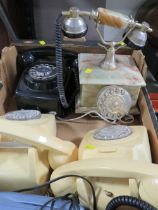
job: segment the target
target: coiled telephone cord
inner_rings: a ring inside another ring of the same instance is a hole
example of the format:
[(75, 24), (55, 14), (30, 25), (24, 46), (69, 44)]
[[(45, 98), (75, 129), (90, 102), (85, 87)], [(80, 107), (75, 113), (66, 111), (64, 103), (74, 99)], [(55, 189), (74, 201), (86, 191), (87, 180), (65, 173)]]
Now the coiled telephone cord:
[(62, 43), (61, 26), (60, 20), (62, 16), (61, 13), (56, 20), (56, 37), (55, 41), (56, 45), (56, 61), (57, 77), (57, 85), (59, 93), (59, 97), (62, 105), (64, 108), (68, 108), (69, 106), (68, 102), (66, 98), (65, 93), (63, 77), (63, 65), (62, 48)]
[(137, 208), (140, 210), (156, 210), (156, 208), (155, 208), (148, 203), (144, 201), (131, 196), (119, 196), (117, 197), (116, 197), (110, 201), (106, 208), (106, 210), (116, 210), (118, 207), (123, 206), (129, 206)]

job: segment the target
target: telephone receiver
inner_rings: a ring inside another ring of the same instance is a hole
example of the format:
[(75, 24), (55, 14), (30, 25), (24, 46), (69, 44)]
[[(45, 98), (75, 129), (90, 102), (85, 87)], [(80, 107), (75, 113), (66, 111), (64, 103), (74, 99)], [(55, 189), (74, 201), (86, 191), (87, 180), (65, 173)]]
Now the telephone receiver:
[(48, 157), (49, 163), (52, 169), (54, 169), (59, 166), (73, 160), (77, 160), (77, 149), (75, 145), (71, 142), (62, 140), (56, 137), (56, 121), (54, 116), (49, 114), (43, 114), (40, 120), (36, 119), (25, 121), (8, 120), (4, 117), (0, 117), (0, 133), (2, 137), (7, 137), (13, 141), (19, 142), (27, 145), (31, 145), (34, 146), (40, 150), (44, 150), (48, 151)]
[[(66, 164), (56, 169), (52, 174), (51, 179), (56, 178), (60, 176), (73, 174), (83, 176), (89, 179), (92, 183), (94, 187), (97, 199), (98, 210), (103, 210), (107, 205), (111, 199), (117, 196), (122, 195), (130, 195), (135, 197), (139, 197), (143, 200), (158, 208), (158, 196), (157, 198), (158, 190), (158, 165), (149, 163), (144, 163), (140, 161), (136, 161), (120, 159), (120, 160), (113, 158), (99, 158), (97, 159), (88, 159), (76, 161)], [(87, 184), (79, 178), (67, 178), (51, 184), (51, 188), (54, 194), (57, 196), (76, 191), (79, 193), (79, 197), (82, 204), (88, 207), (92, 206), (92, 198), (90, 194), (90, 190)]]
[[(18, 54), (17, 59), (17, 66), (21, 65), (20, 66), (21, 70), (24, 70), (22, 69), (30, 66), (35, 63), (44, 62), (42, 61), (49, 62), (53, 61), (52, 56), (55, 57), (55, 48), (51, 47), (44, 47), (40, 48), (36, 48), (28, 50), (27, 50), (24, 52)], [(77, 53), (73, 53), (69, 51), (65, 50), (63, 50), (63, 60), (67, 60), (67, 62), (68, 64), (73, 66), (73, 63), (76, 58), (77, 61)], [(74, 63), (74, 67), (77, 67), (75, 65)], [(54, 62), (55, 64), (55, 59)], [(19, 70), (20, 72), (20, 69), (18, 69)]]

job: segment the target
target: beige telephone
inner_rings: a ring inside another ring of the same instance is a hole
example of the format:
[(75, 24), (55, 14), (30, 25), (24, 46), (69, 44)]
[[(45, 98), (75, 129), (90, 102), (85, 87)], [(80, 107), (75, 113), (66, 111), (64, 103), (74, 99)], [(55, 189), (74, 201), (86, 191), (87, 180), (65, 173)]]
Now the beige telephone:
[(110, 125), (97, 130), (95, 130), (89, 131), (84, 137), (80, 145), (79, 150), (79, 159), (99, 158), (125, 158), (131, 160), (140, 160), (144, 162), (151, 162), (151, 155), (148, 136), (146, 127), (144, 126), (134, 126), (114, 125)]
[[(55, 178), (62, 175), (71, 174), (75, 174), (88, 177), (94, 186), (97, 199), (98, 210), (103, 210), (112, 198), (122, 195), (129, 195), (137, 197), (140, 197), (156, 207), (158, 207), (158, 200), (157, 196), (158, 190), (158, 166), (151, 163), (151, 156), (148, 136), (146, 128), (142, 126), (109, 125), (100, 129), (89, 131), (84, 137), (79, 147), (79, 160), (58, 168), (52, 173), (51, 179)], [(88, 207), (92, 207), (92, 198), (89, 187), (84, 181), (78, 178), (67, 178), (51, 185), (53, 192), (57, 195), (61, 195), (70, 192), (74, 192), (77, 190), (79, 194), (81, 203)]]
[[(107, 205), (111, 199), (117, 196), (122, 195), (130, 195), (144, 200), (152, 205), (156, 208), (158, 208), (158, 167), (156, 164), (148, 163), (144, 163), (141, 161), (128, 160), (124, 159), (106, 158), (99, 158), (97, 159), (88, 159), (76, 161), (66, 164), (56, 169), (52, 174), (51, 179), (64, 175), (71, 174), (75, 174), (83, 176), (89, 179), (92, 183), (94, 187), (97, 200), (97, 204), (98, 210), (104, 210)], [(77, 189), (81, 203), (86, 206), (92, 208), (92, 196), (91, 191), (88, 185), (82, 179), (78, 178), (66, 178), (52, 184), (51, 186), (53, 193), (57, 196), (72, 192), (73, 194)]]
[(66, 163), (77, 159), (77, 150), (76, 146), (72, 142), (64, 141), (56, 137), (56, 123), (54, 115), (50, 114), (42, 114), (38, 111), (32, 110), (27, 111), (23, 110), (19, 111), (12, 112), (0, 117), (0, 190), (14, 190), (36, 185), (45, 182), (49, 177), (49, 164), (53, 170), (54, 169), (59, 166)]

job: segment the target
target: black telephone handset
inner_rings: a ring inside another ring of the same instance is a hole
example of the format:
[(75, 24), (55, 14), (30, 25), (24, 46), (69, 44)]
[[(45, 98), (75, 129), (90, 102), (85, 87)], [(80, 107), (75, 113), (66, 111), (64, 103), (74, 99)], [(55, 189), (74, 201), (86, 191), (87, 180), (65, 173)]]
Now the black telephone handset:
[(64, 88), (64, 92), (69, 104), (68, 108), (63, 106), (60, 100), (60, 85), (58, 85), (58, 70), (56, 67), (56, 63), (55, 48), (49, 47), (40, 48), (28, 50), (23, 53), (18, 54), (17, 59), (17, 67), (19, 82), (16, 91), (16, 97), (17, 107), (20, 109), (38, 109), (43, 112), (55, 111), (58, 116), (64, 116), (71, 113), (75, 111), (75, 98), (79, 91), (79, 78), (77, 60), (77, 54), (64, 50), (62, 56), (63, 73), (62, 75)]
[[(18, 54), (17, 59), (17, 63), (18, 71), (28, 67), (34, 65), (34, 63), (46, 62), (50, 63), (51, 62), (55, 63), (55, 54), (56, 56), (55, 48), (51, 47), (43, 47), (41, 48), (36, 48), (29, 50), (24, 51), (26, 52), (20, 53)], [(69, 51), (63, 50), (63, 57), (64, 57), (63, 61), (67, 60), (69, 63), (70, 66), (76, 58), (77, 60), (77, 54), (73, 53)], [(52, 58), (53, 56), (53, 60)]]

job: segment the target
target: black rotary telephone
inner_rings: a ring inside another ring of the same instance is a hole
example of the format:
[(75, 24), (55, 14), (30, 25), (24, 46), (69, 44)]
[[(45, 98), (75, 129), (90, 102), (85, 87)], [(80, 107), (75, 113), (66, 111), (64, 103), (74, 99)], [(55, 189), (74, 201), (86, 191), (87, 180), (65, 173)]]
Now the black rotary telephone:
[(57, 79), (59, 73), (56, 67), (56, 62), (57, 64), (55, 53), (55, 48), (49, 47), (45, 47), (41, 48), (29, 50), (22, 53), (19, 53), (17, 57), (17, 68), (19, 81), (16, 90), (16, 101), (18, 109), (37, 109), (43, 112), (55, 111), (58, 116), (64, 116), (68, 114), (73, 113), (75, 109), (75, 100), (76, 96), (79, 92), (79, 79), (77, 59), (77, 54), (67, 51), (63, 50), (62, 55), (62, 61), (63, 71), (62, 78), (63, 76), (64, 93), (68, 101), (69, 105), (66, 107), (63, 106), (60, 99), (62, 90), (60, 92), (60, 85)]

